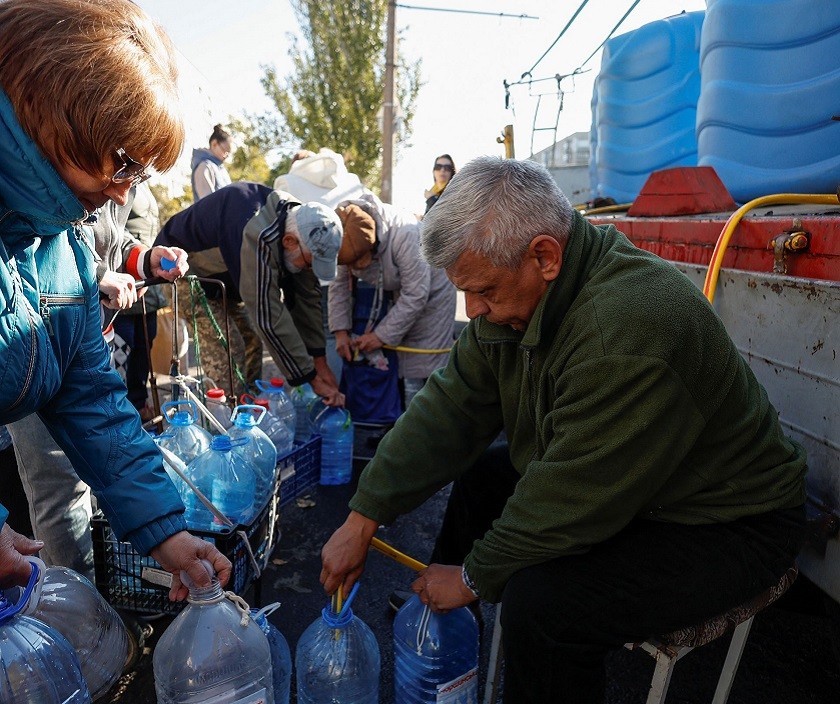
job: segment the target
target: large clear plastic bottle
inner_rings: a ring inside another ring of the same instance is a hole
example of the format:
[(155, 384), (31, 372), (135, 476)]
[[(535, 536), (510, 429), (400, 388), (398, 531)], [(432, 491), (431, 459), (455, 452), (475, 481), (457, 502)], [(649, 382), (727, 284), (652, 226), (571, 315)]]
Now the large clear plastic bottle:
[(289, 704), (291, 686), (292, 660), (289, 645), (282, 633), (268, 620), (268, 616), (279, 607), (280, 603), (274, 603), (259, 610), (251, 608), (251, 616), (266, 636), (268, 640), (271, 652), (272, 672), (275, 704)]
[(322, 444), (321, 451), (321, 465), (320, 484), (325, 485), (337, 485), (349, 483), (352, 476), (353, 450), (353, 427), (350, 414), (346, 409), (337, 407), (324, 407), (317, 417), (315, 424), (315, 430), (321, 437)]
[[(224, 389), (217, 387), (206, 390), (206, 407), (211, 414), (225, 429), (229, 429), (232, 425), (231, 411)], [(208, 427), (213, 432), (217, 432), (215, 428)]]
[[(188, 604), (164, 632), (154, 650), (153, 669), (158, 704), (274, 704), (270, 647), (265, 635), (251, 618), (246, 604), (240, 600), (232, 601), (230, 593), (224, 593), (219, 582), (213, 575), (211, 586), (198, 589), (183, 571), (180, 578), (189, 589)], [(212, 568), (207, 562), (208, 574), (214, 575)]]
[(315, 428), (315, 424), (317, 417), (326, 406), (322, 397), (316, 396), (315, 398), (311, 399), (308, 405), (307, 410), (310, 425), (312, 428), (313, 433), (317, 432)]
[(127, 660), (129, 649), (128, 635), (122, 620), (85, 577), (68, 568), (55, 566), (47, 568), (43, 573), (43, 581), (40, 596), (32, 608), (27, 608), (27, 613), (59, 631), (75, 649), (91, 696), (94, 700), (103, 695), (114, 685), (121, 675)]
[(258, 426), (263, 421), (266, 412), (263, 407), (256, 405), (240, 405), (235, 408), (232, 416), (233, 426), (227, 433), (232, 438), (247, 438), (249, 442), (233, 450), (240, 453), (256, 469), (256, 487), (255, 512), (259, 513), (273, 494), (276, 480), (277, 452), (272, 440)]
[(478, 678), (477, 674), (479, 646), (477, 621), (471, 611), (464, 607), (442, 614), (435, 614), (415, 595), (401, 607), (394, 619), (394, 668), (395, 704), (434, 704), (446, 696), (445, 701), (478, 702)]
[(354, 615), (350, 606), (359, 588), (357, 582), (343, 607), (337, 614), (329, 604), (322, 611), (322, 616), (312, 623), (301, 636), (296, 649), (295, 661), (298, 704), (377, 704), (380, 668), (380, 652), (375, 638), (369, 627)]
[[(187, 475), (207, 499), (211, 501), (219, 511), (235, 524), (246, 524), (255, 513), (256, 482), (256, 470), (239, 452), (233, 452), (233, 448), (244, 445), (249, 441), (244, 438), (233, 439), (226, 435), (212, 437), (210, 449), (193, 460), (187, 467)], [(216, 518), (191, 490), (185, 498), (186, 511), (184, 517), (189, 528), (204, 530), (222, 530), (226, 527)]]
[(260, 392), (258, 398), (268, 400), (271, 413), (285, 423), (291, 432), (293, 438), (296, 431), (296, 410), (294, 404), (287, 391), (288, 388), (284, 379), (275, 377), (268, 382), (261, 380), (256, 380), (256, 385)]
[[(210, 447), (211, 435), (197, 424), (198, 412), (196, 404), (191, 399), (165, 402), (162, 407), (163, 416), (168, 419), (170, 426), (165, 433), (160, 436), (157, 442), (160, 446), (165, 447), (175, 454), (187, 464), (204, 452)], [(172, 414), (167, 413), (172, 408)]]
[(36, 590), (43, 566), (34, 564), (32, 574), (26, 588), (22, 590), (12, 590), (13, 598), (0, 593), (0, 701), (4, 704), (88, 704), (92, 701), (75, 650), (60, 632), (33, 617), (21, 614), (33, 598), (37, 601)]
[(294, 447), (294, 432), (290, 431), (287, 425), (279, 419), (270, 411), (269, 402), (264, 399), (254, 399), (254, 405), (260, 406), (266, 410), (265, 415), (261, 424), (261, 428), (274, 444), (277, 452), (278, 459), (287, 455)]
[(313, 430), (309, 414), (309, 406), (315, 400), (321, 398), (314, 391), (309, 383), (305, 383), (291, 389), (291, 396), (296, 412), (296, 426), (294, 440), (298, 443), (303, 443), (309, 440), (312, 434)]

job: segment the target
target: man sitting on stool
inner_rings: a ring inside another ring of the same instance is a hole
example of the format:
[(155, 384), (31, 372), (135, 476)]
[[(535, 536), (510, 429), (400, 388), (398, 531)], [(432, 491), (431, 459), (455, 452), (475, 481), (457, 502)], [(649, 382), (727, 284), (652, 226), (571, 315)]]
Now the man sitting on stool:
[[(533, 162), (483, 157), (461, 169), (423, 223), (422, 250), (429, 264), (443, 269), (464, 294), (470, 322), (451, 351), (448, 365), (432, 376), (381, 444), (360, 478), (349, 516), (323, 548), (321, 581), (330, 595), (342, 584), (345, 595), (363, 570), (370, 541), (378, 526), (412, 510), (450, 482), (454, 484), (430, 565), (411, 586), (423, 603), (440, 613), (479, 599), (502, 603), (506, 701), (593, 703), (604, 700), (606, 651), (718, 615), (776, 584), (798, 554), (804, 531), (804, 449), (783, 435), (776, 411), (703, 294), (672, 265), (634, 246), (612, 226), (595, 227), (575, 211), (544, 168)], [(503, 429), (508, 443), (486, 450)]]

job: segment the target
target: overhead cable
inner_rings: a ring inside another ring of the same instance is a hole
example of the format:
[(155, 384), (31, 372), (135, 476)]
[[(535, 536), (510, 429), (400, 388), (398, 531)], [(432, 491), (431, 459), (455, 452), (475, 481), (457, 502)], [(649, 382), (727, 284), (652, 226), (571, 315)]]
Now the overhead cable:
[(395, 7), (405, 9), (422, 10), (426, 10), (438, 12), (442, 12), (490, 16), (502, 18), (531, 19), (539, 19), (539, 17), (522, 14), (517, 15), (500, 12), (479, 11), (448, 8), (441, 8), (422, 6), (416, 6), (396, 3)]
[(607, 42), (613, 35), (641, 0), (635, 0), (633, 3), (603, 41), (601, 43), (589, 56), (585, 61), (581, 63), (577, 70), (583, 68)]
[(588, 2), (588, 0), (583, 0), (583, 1), (572, 16), (571, 18), (552, 43), (530, 69), (521, 75), (520, 80), (531, 74), (534, 70), (554, 47), (567, 31)]

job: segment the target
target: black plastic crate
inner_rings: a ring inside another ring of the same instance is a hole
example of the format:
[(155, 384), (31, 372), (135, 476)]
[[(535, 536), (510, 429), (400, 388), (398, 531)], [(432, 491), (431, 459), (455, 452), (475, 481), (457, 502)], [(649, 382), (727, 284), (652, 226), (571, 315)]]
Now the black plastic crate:
[[(225, 588), (243, 595), (258, 576), (240, 532), (244, 531), (260, 571), (266, 567), (279, 536), (279, 507), (316, 485), (320, 477), (321, 436), (314, 436), (308, 441), (298, 445), (286, 455), (277, 460), (281, 481), (277, 483), (273, 497), (252, 523), (221, 531), (190, 529), (191, 533), (213, 543), (231, 561), (233, 568), (232, 578)], [(186, 602), (171, 602), (168, 597), (169, 588), (165, 583), (169, 576), (153, 558), (140, 556), (129, 543), (119, 541), (102, 513), (98, 512), (91, 520), (96, 587), (112, 607), (145, 614), (178, 613)]]
[[(186, 602), (171, 602), (168, 597), (169, 588), (165, 581), (169, 574), (151, 557), (139, 556), (130, 543), (119, 541), (102, 513), (98, 512), (90, 519), (93, 545), (96, 587), (111, 606), (138, 613), (155, 614), (174, 614), (182, 610)], [(245, 593), (258, 575), (240, 531), (244, 532), (260, 571), (264, 569), (275, 547), (278, 531), (279, 483), (273, 497), (250, 524), (220, 531), (190, 529), (191, 533), (214, 544), (231, 562), (233, 567), (232, 576), (225, 588), (241, 595)]]
[(294, 449), (286, 455), (278, 459), (278, 466), (280, 470), (280, 506), (285, 505), (297, 497), (302, 495), (319, 482), (321, 461), (321, 439), (319, 435), (315, 435), (306, 442), (296, 445)]

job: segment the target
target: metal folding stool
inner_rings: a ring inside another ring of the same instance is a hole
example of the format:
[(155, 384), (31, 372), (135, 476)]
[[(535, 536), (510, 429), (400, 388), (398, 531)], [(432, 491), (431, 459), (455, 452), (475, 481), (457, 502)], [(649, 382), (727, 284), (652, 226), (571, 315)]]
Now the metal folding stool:
[[(733, 633), (727, 654), (711, 704), (726, 704), (755, 615), (781, 597), (791, 586), (798, 574), (797, 566), (792, 566), (773, 587), (725, 613), (696, 625), (675, 631), (658, 638), (636, 643), (627, 643), (624, 647), (630, 650), (642, 650), (652, 656), (656, 661), (646, 704), (661, 704), (665, 701), (675, 665), (683, 657), (693, 650), (714, 640), (729, 632)], [(503, 655), (501, 640), (501, 603), (496, 608), (488, 670), (485, 685), (483, 704), (496, 704), (500, 693), (501, 668)]]

